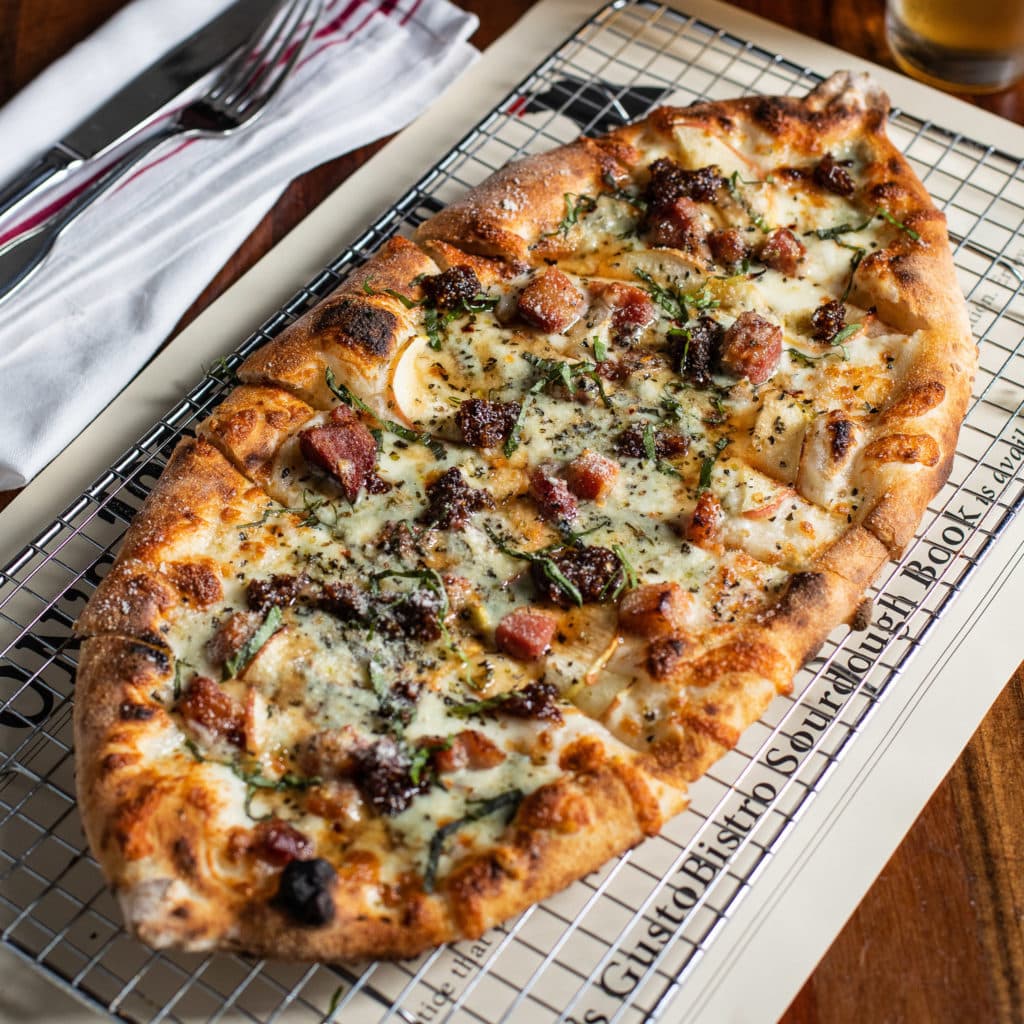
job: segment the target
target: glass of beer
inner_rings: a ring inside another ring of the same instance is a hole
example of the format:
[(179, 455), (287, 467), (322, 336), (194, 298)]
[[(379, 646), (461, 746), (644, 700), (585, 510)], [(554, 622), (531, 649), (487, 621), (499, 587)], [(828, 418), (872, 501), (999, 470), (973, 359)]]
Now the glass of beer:
[(886, 23), (888, 39), (897, 62), (904, 71), (933, 85), (965, 92), (994, 92), (1007, 87), (1024, 75), (1024, 0), (887, 0)]

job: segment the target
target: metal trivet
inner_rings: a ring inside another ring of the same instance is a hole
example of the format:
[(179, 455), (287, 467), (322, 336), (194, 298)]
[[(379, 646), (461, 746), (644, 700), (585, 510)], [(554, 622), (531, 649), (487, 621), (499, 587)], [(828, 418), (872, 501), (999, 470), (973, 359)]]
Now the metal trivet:
[(948, 217), (982, 366), (949, 482), (929, 508), (916, 541), (878, 589), (873, 625), (865, 633), (836, 632), (811, 666), (692, 791), (692, 806), (659, 836), (475, 943), (457, 943), (410, 962), (349, 969), (151, 951), (125, 936), (114, 901), (87, 851), (74, 804), (71, 717), (76, 646), (69, 627), (113, 559), (113, 552), (176, 442), (222, 399), (241, 360), (326, 295), (392, 233), (410, 228), (511, 159), (641, 115), (658, 102), (807, 91), (820, 77), (723, 30), (644, 0), (616, 0), (586, 22), (350, 247), (209, 375), (55, 520), (0, 575), (0, 935), (11, 949), (93, 1007), (129, 1021), (310, 1020), (441, 1022), (642, 1020), (657, 1016), (726, 922), (729, 914), (841, 754), (880, 700), (909, 700), (893, 682), (1018, 507), (1024, 494), (1018, 471), (1024, 454), (1024, 299), (1024, 187), (1019, 160), (898, 110), (890, 131)]

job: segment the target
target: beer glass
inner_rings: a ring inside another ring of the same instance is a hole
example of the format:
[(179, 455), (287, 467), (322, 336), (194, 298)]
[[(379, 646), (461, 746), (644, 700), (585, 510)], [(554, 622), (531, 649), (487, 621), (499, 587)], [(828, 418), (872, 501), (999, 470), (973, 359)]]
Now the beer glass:
[(888, 39), (897, 62), (904, 71), (933, 85), (965, 92), (994, 92), (1008, 86), (1024, 75), (1024, 0), (887, 0), (886, 23)]

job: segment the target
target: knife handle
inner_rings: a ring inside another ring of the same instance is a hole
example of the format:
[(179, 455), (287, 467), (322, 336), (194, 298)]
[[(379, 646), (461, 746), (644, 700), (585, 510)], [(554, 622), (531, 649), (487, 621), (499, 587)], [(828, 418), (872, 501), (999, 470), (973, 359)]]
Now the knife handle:
[(71, 166), (81, 162), (81, 158), (72, 151), (55, 146), (0, 189), (0, 218), (34, 193), (53, 177), (67, 171)]
[(62, 209), (35, 229), (15, 238), (0, 248), (0, 301), (20, 287), (39, 267), (64, 229), (71, 223), (112, 185), (153, 150), (179, 131), (173, 121), (169, 126), (139, 141), (99, 177), (73, 199)]

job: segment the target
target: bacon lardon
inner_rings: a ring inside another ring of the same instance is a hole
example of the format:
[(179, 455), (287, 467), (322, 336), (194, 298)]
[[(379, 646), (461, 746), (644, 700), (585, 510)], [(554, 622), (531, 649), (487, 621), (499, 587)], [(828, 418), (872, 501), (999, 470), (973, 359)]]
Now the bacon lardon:
[(495, 634), (495, 642), (499, 650), (519, 660), (534, 660), (544, 655), (549, 649), (557, 631), (557, 621), (548, 614), (528, 608), (519, 608), (505, 615), (497, 627)]
[(759, 385), (768, 380), (774, 373), (781, 358), (783, 337), (781, 327), (754, 311), (744, 311), (725, 332), (722, 341), (720, 360), (723, 371), (737, 378), (747, 378), (751, 384)]
[(769, 268), (791, 277), (796, 275), (800, 263), (806, 255), (806, 248), (788, 228), (776, 228), (758, 249), (757, 258)]
[(541, 514), (545, 519), (555, 522), (571, 522), (577, 517), (579, 509), (577, 500), (565, 480), (555, 475), (548, 466), (537, 466), (531, 472), (529, 482), (529, 493), (536, 503)]
[(658, 207), (649, 213), (646, 226), (647, 240), (654, 246), (678, 249), (706, 260), (710, 255), (707, 238), (707, 232), (699, 206), (695, 201), (684, 196), (667, 205)]
[(546, 333), (562, 334), (581, 318), (587, 307), (586, 298), (566, 274), (554, 267), (549, 267), (537, 275), (525, 286), (518, 299), (518, 312), (530, 323)]
[(742, 231), (736, 228), (728, 228), (711, 231), (708, 236), (708, 243), (711, 254), (714, 260), (721, 265), (729, 269), (734, 269), (750, 258), (752, 251)]
[(614, 489), (620, 473), (620, 466), (616, 461), (597, 452), (587, 449), (567, 464), (564, 471), (566, 483), (573, 494), (582, 499), (595, 501), (600, 504), (606, 500)]

